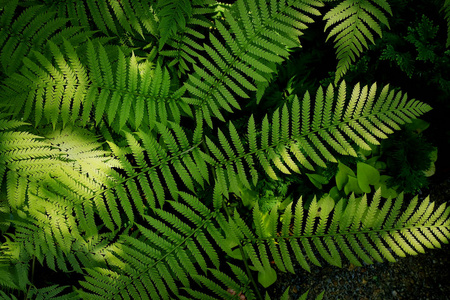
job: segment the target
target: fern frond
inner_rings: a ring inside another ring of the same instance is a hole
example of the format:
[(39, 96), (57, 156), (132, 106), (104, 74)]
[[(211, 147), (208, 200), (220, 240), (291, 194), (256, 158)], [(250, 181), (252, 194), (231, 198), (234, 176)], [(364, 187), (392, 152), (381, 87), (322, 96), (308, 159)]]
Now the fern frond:
[(82, 123), (87, 124), (94, 115), (94, 121), (98, 124), (105, 120), (117, 133), (128, 124), (138, 129), (142, 124), (147, 124), (154, 128), (156, 122), (166, 122), (170, 120), (178, 122), (182, 113), (189, 112), (189, 108), (180, 101), (175, 101), (185, 93), (183, 87), (172, 94), (170, 90), (171, 82), (168, 71), (159, 65), (153, 70), (149, 64), (139, 65), (134, 54), (127, 60), (122, 51), (118, 48), (117, 64), (112, 64), (113, 60), (103, 46), (99, 43), (88, 42), (86, 51), (87, 61), (87, 66), (83, 65), (82, 61), (69, 41), (64, 40), (64, 47), (59, 47), (52, 42), (48, 43), (52, 58), (48, 58), (38, 52), (34, 52), (34, 56), (24, 58), (24, 68), (7, 79), (2, 87), (2, 95), (0, 99), (8, 104), (15, 103), (11, 108), (13, 115), (19, 115), (25, 120), (30, 119), (33, 111), (36, 125), (48, 122), (54, 125), (61, 120), (63, 124), (74, 124), (81, 116)]
[(209, 268), (219, 268), (217, 245), (212, 245), (223, 240), (222, 234), (217, 235), (218, 230), (214, 221), (219, 213), (211, 211), (194, 196), (184, 193), (180, 193), (180, 202), (167, 202), (174, 209), (172, 214), (166, 210), (156, 209), (153, 217), (145, 216), (146, 225), (136, 225), (139, 230), (139, 235), (130, 236), (126, 234), (121, 235), (118, 242), (110, 250), (108, 256), (112, 256), (109, 260), (112, 269), (87, 269), (88, 275), (81, 284), (86, 289), (81, 293), (88, 298), (95, 295), (104, 299), (114, 299), (119, 296), (136, 295), (140, 297), (155, 299), (166, 299), (182, 296), (184, 287), (188, 292), (191, 285), (196, 285), (195, 280), (202, 277), (197, 277), (202, 273), (206, 273)]
[(99, 30), (107, 35), (114, 35), (119, 36), (125, 34), (137, 35), (136, 33), (143, 38), (145, 33), (156, 33), (156, 20), (150, 9), (151, 3), (146, 0), (133, 1), (125, 0), (104, 0), (98, 1), (88, 0), (84, 2), (76, 2), (44, 1), (45, 5), (58, 12), (58, 16), (64, 18), (69, 18), (74, 25), (92, 29), (93, 30)]
[(104, 192), (104, 187), (112, 183), (114, 178), (110, 173), (112, 167), (119, 167), (118, 162), (111, 158), (108, 152), (97, 149), (101, 146), (93, 135), (83, 130), (64, 129), (66, 130), (56, 130), (45, 134), (47, 140), (38, 140), (35, 136), (25, 132), (9, 132), (1, 133), (4, 142), (0, 147), (0, 155), (2, 162), (2, 172), (7, 172), (7, 197), (10, 207), (14, 209), (25, 209), (31, 213), (42, 210), (45, 202), (63, 205), (67, 209), (66, 213), (77, 215), (81, 230), (91, 233), (95, 232), (97, 226), (94, 221), (94, 214), (98, 214), (108, 228), (114, 229), (113, 221), (121, 223), (115, 200), (109, 197), (105, 199), (95, 194)]
[[(195, 291), (191, 289), (186, 290), (189, 294), (197, 299), (236, 299), (236, 295), (244, 295), (248, 299), (252, 299), (256, 296), (253, 291), (249, 286), (251, 282), (246, 273), (241, 269), (235, 265), (229, 264), (231, 270), (237, 278), (236, 277), (237, 281), (225, 274), (219, 270), (215, 269), (210, 269), (209, 271), (213, 277), (213, 278), (200, 275), (194, 277), (205, 287), (211, 291), (220, 298), (216, 298), (206, 294), (202, 295), (199, 291)], [(220, 281), (220, 284), (216, 283)]]
[(450, 0), (445, 0), (441, 10), (444, 14), (445, 18), (447, 21), (447, 38), (446, 47), (449, 47), (450, 45)]
[(274, 65), (283, 61), (289, 54), (285, 48), (299, 46), (298, 37), (306, 26), (305, 23), (313, 21), (308, 14), (319, 14), (313, 7), (322, 5), (318, 2), (311, 2), (298, 4), (294, 1), (275, 1), (269, 10), (266, 2), (246, 1), (239, 0), (232, 5), (231, 9), (224, 12), (225, 21), (216, 20), (217, 34), (210, 34), (210, 40), (213, 47), (205, 45), (205, 54), (198, 57), (203, 67), (194, 66), (195, 73), (190, 75), (186, 87), (190, 93), (190, 97), (183, 98), (185, 102), (195, 106), (201, 110), (208, 125), (212, 127), (212, 116), (224, 121), (220, 108), (231, 112), (233, 108), (239, 109), (240, 107), (236, 97), (249, 98), (248, 91), (256, 91), (255, 82), (267, 82), (266, 76), (274, 71)]
[[(431, 109), (428, 105), (414, 100), (408, 100), (406, 94), (391, 91), (388, 96), (387, 85), (377, 96), (375, 84), (370, 87), (355, 85), (350, 96), (346, 95), (346, 84), (342, 82), (336, 94), (332, 85), (328, 86), (326, 95), (320, 87), (315, 98), (314, 112), (311, 112), (311, 97), (307, 91), (300, 106), (300, 100), (295, 96), (290, 110), (286, 105), (274, 112), (270, 123), (267, 116), (263, 120), (260, 131), (256, 129), (254, 118), (250, 117), (247, 128), (248, 136), (248, 146), (237, 134), (234, 125), (230, 124), (229, 139), (220, 130), (218, 135), (221, 148), (208, 138), (206, 143), (211, 154), (207, 161), (214, 168), (221, 189), (226, 195), (229, 190), (235, 192), (245, 187), (250, 188), (250, 181), (245, 178), (251, 176), (253, 184), (258, 181), (258, 174), (255, 168), (254, 161), (258, 162), (270, 177), (277, 179), (273, 166), (283, 173), (300, 172), (300, 168), (312, 169), (314, 164), (326, 168), (325, 161), (337, 162), (333, 153), (356, 156), (357, 148), (351, 142), (364, 149), (370, 150), (369, 144), (379, 145), (379, 139), (383, 139), (401, 124), (408, 122)], [(324, 96), (326, 100), (325, 110), (320, 109), (323, 105)], [(240, 179), (238, 184), (236, 178)]]
[[(177, 65), (179, 78), (183, 74), (192, 70), (192, 65), (197, 64), (196, 58), (201, 55), (204, 48), (201, 42), (205, 39), (205, 30), (212, 28), (213, 23), (209, 20), (208, 16), (217, 13), (214, 6), (218, 4), (213, 0), (197, 0), (190, 3), (191, 9), (189, 18), (186, 19), (183, 27), (178, 29), (176, 33), (172, 37), (168, 39), (166, 45), (169, 46), (159, 52), (159, 54), (170, 59), (171, 59), (167, 66), (170, 67)], [(170, 25), (173, 26), (177, 24), (175, 23)]]
[[(36, 289), (38, 288), (32, 289), (30, 290), (28, 294), (29, 297), (34, 297), (34, 299), (45, 300), (43, 299), (53, 300), (66, 299), (70, 300), (72, 299), (74, 300), (79, 298), (75, 292), (66, 293), (68, 292), (64, 290), (68, 288), (68, 286), (66, 286), (52, 285), (47, 287)], [(64, 292), (63, 296), (61, 293)]]
[[(305, 221), (305, 213), (298, 214), (297, 209), (302, 209), (302, 200), (295, 206), (295, 215), (291, 204), (284, 211), (282, 220), (278, 221), (278, 212), (275, 207), (270, 213), (275, 215), (274, 220), (281, 223), (282, 232), (278, 232), (279, 225), (269, 226), (259, 221), (264, 216), (256, 206), (253, 213), (253, 221), (256, 231), (264, 232), (264, 235), (249, 237), (242, 231), (242, 237), (241, 243), (264, 245), (259, 247), (258, 257), (268, 257), (275, 260), (277, 266), (282, 270), (292, 268), (290, 257), (279, 253), (300, 251), (301, 245), (313, 245), (319, 254), (331, 264), (341, 265), (341, 253), (350, 260), (360, 265), (360, 259), (372, 264), (372, 258), (381, 261), (385, 259), (396, 261), (387, 248), (391, 247), (397, 255), (403, 256), (404, 252), (411, 254), (424, 251), (424, 247), (429, 248), (440, 247), (440, 243), (448, 243), (447, 239), (449, 223), (448, 216), (450, 209), (443, 204), (438, 210), (434, 210), (434, 204), (425, 199), (417, 210), (417, 200), (412, 204), (408, 210), (393, 218), (396, 222), (388, 222), (387, 215), (379, 207), (380, 191), (378, 190), (369, 205), (366, 200), (366, 196), (359, 198), (351, 197), (345, 207), (342, 199), (333, 210), (322, 207), (321, 212), (317, 211), (317, 202), (313, 201), (307, 211), (306, 224), (304, 228), (290, 232), (286, 229), (288, 225), (300, 228)], [(315, 261), (309, 246), (302, 251), (305, 255), (297, 256), (301, 265), (308, 271), (309, 267), (305, 256)], [(346, 226), (342, 223), (351, 223), (351, 227)], [(403, 202), (400, 197), (396, 202)], [(247, 253), (248, 257), (255, 254)], [(388, 206), (392, 209), (392, 202)], [(246, 252), (248, 247), (243, 247)], [(414, 211), (412, 217), (410, 211)], [(326, 221), (331, 218), (331, 222)]]
[[(62, 44), (62, 37), (72, 42), (73, 45), (77, 45), (81, 42), (80, 38), (85, 40), (94, 34), (89, 31), (84, 31), (80, 32), (81, 27), (71, 27), (67, 24), (69, 19), (61, 17), (56, 17), (56, 11), (50, 10), (45, 10), (43, 6), (39, 5), (32, 6), (23, 11), (19, 16), (18, 1), (9, 1), (0, 17), (0, 48), (2, 49), (0, 55), (0, 62), (3, 72), (8, 75), (11, 75), (19, 69), (22, 65), (22, 60), (27, 56), (31, 49), (44, 49), (44, 47), (49, 40), (59, 45)], [(10, 21), (15, 17), (14, 23)]]
[(351, 63), (355, 61), (357, 56), (363, 51), (363, 48), (368, 48), (367, 39), (374, 43), (374, 38), (372, 30), (380, 36), (383, 34), (379, 22), (389, 27), (388, 21), (386, 17), (385, 12), (393, 15), (387, 0), (378, 1), (354, 0), (346, 0), (341, 2), (324, 15), (323, 19), (326, 20), (325, 30), (331, 28), (329, 33), (327, 39), (334, 37), (337, 58), (338, 60), (335, 82), (338, 82), (347, 71)]
[[(199, 158), (203, 155), (199, 149), (200, 141), (196, 144), (192, 145), (188, 142), (186, 134), (180, 126), (174, 123), (169, 123), (175, 129), (171, 130), (160, 123), (157, 123), (157, 130), (161, 135), (162, 143), (158, 142), (155, 137), (142, 131), (138, 132), (139, 139), (127, 132), (126, 136), (134, 162), (131, 162), (129, 157), (127, 157), (128, 151), (115, 145), (110, 143), (114, 153), (118, 158), (127, 174), (126, 178), (117, 174), (115, 175), (116, 183), (111, 186), (111, 190), (117, 190), (121, 185), (126, 185), (129, 192), (118, 196), (121, 203), (121, 197), (130, 194), (131, 197), (126, 196), (126, 200), (133, 199), (136, 208), (140, 213), (144, 213), (144, 207), (148, 207), (155, 208), (157, 203), (162, 207), (168, 192), (173, 199), (177, 199), (179, 190), (179, 181), (183, 182), (186, 187), (193, 191), (195, 183), (202, 185), (209, 180), (208, 173), (201, 170), (204, 166), (204, 162), (199, 162)], [(140, 194), (138, 190), (143, 190), (144, 194)], [(130, 208), (130, 217), (133, 211)], [(124, 203), (130, 203), (128, 200)]]
[(186, 26), (187, 21), (192, 15), (192, 10), (191, 1), (185, 1), (159, 0), (157, 4), (159, 23), (159, 30), (160, 34), (159, 45), (159, 50), (161, 50), (164, 45), (170, 37), (176, 34), (179, 30), (183, 30)]
[[(78, 231), (77, 222), (70, 209), (66, 210), (59, 205), (50, 202), (43, 198), (33, 199), (42, 203), (39, 208), (41, 212), (38, 212), (35, 206), (33, 211), (23, 219), (19, 216), (13, 221), (16, 227), (16, 233), (13, 239), (3, 244), (3, 255), (2, 260), (6, 261), (17, 269), (16, 273), (23, 272), (17, 268), (25, 266), (28, 268), (30, 260), (34, 257), (42, 264), (55, 271), (58, 269), (67, 272), (73, 271), (83, 273), (83, 268), (86, 266), (94, 267), (105, 266), (105, 261), (104, 252), (112, 241), (115, 235), (111, 233), (103, 234), (87, 237), (83, 231)], [(20, 275), (16, 280), (20, 285), (28, 283), (22, 278), (28, 278), (28, 270), (25, 270), (24, 277)]]

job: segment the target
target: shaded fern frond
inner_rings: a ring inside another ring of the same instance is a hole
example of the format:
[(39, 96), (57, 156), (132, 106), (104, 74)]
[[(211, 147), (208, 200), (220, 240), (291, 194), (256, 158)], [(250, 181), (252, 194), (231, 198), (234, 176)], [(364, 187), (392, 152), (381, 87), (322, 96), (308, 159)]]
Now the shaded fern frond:
[(266, 115), (259, 130), (252, 115), (249, 120), (247, 128), (247, 144), (231, 122), (229, 126), (229, 135), (225, 135), (222, 131), (218, 129), (218, 140), (220, 147), (207, 136), (206, 143), (211, 154), (205, 160), (215, 168), (216, 179), (223, 192), (227, 194), (229, 190), (237, 194), (242, 187), (251, 189), (250, 180), (254, 186), (258, 181), (258, 174), (253, 164), (259, 163), (271, 178), (278, 179), (274, 168), (286, 174), (300, 173), (301, 166), (312, 171), (315, 164), (326, 168), (325, 161), (337, 162), (333, 152), (345, 155), (356, 156), (357, 146), (370, 151), (369, 144), (376, 145), (395, 129), (400, 129), (399, 125), (407, 122), (430, 110), (430, 106), (413, 99), (409, 101), (406, 93), (391, 91), (387, 85), (378, 93), (376, 85), (360, 87), (357, 83), (350, 96), (346, 94), (346, 83), (342, 82), (337, 92), (331, 84), (325, 92), (320, 87), (313, 102), (308, 91), (301, 102), (295, 95), (290, 109), (287, 104), (273, 113), (271, 119)]
[(159, 43), (159, 49), (161, 50), (164, 45), (170, 37), (174, 36), (179, 30), (183, 30), (187, 26), (187, 21), (192, 15), (192, 10), (191, 1), (187, 0), (158, 0), (156, 7), (158, 9), (157, 13), (159, 20), (158, 28), (160, 36)]
[(62, 44), (62, 38), (69, 40), (75, 45), (90, 37), (92, 33), (88, 31), (81, 31), (81, 27), (70, 27), (66, 24), (70, 21), (66, 18), (56, 17), (57, 12), (50, 10), (45, 10), (43, 6), (36, 5), (26, 9), (18, 17), (18, 0), (8, 1), (0, 17), (0, 62), (3, 72), (8, 75), (12, 74), (22, 66), (22, 60), (28, 54), (31, 49), (37, 50), (42, 49), (46, 42), (50, 40), (58, 44)]
[(143, 38), (146, 32), (156, 33), (156, 21), (154, 16), (150, 9), (151, 5), (151, 1), (147, 0), (89, 0), (84, 1), (43, 1), (45, 5), (50, 7), (56, 11), (60, 17), (70, 18), (72, 23), (78, 26), (82, 26), (94, 30), (99, 30), (107, 35), (113, 34), (117, 36), (123, 35), (128, 33), (133, 35), (137, 33)]
[[(302, 198), (295, 204), (290, 204), (280, 217), (276, 207), (267, 216), (260, 212), (258, 206), (254, 206), (253, 217), (256, 235), (249, 235), (248, 231), (239, 215), (235, 214), (233, 223), (237, 225), (228, 227), (238, 231), (235, 236), (242, 236), (240, 242), (244, 245), (243, 249), (249, 257), (254, 268), (259, 272), (264, 272), (265, 260), (274, 260), (276, 266), (282, 271), (294, 271), (291, 258), (293, 253), (302, 267), (309, 271), (308, 261), (320, 265), (317, 259), (318, 254), (329, 263), (340, 267), (342, 263), (342, 254), (354, 265), (361, 266), (361, 261), (371, 264), (374, 260), (380, 262), (384, 260), (395, 261), (394, 255), (403, 257), (407, 254), (414, 255), (419, 252), (424, 253), (425, 248), (440, 248), (441, 243), (448, 243), (448, 237), (450, 233), (450, 208), (443, 204), (437, 208), (428, 198), (419, 205), (416, 197), (405, 212), (400, 213), (394, 209), (401, 206), (403, 199), (402, 195), (393, 201), (389, 200), (380, 208), (380, 202), (381, 194), (379, 189), (373, 197), (372, 201), (368, 202), (366, 194), (361, 198), (349, 197), (348, 202), (341, 200), (334, 206), (334, 200), (321, 202), (322, 206), (314, 199), (308, 210), (303, 211)], [(390, 214), (386, 214), (391, 208), (395, 210)], [(265, 221), (261, 222), (264, 217)]]
[(24, 69), (5, 80), (0, 99), (6, 103), (13, 104), (10, 111), (26, 120), (33, 118), (36, 125), (49, 122), (54, 125), (61, 120), (63, 124), (69, 123), (74, 124), (80, 117), (84, 125), (93, 120), (99, 124), (103, 119), (118, 132), (127, 124), (137, 128), (142, 124), (149, 124), (152, 128), (156, 121), (165, 123), (168, 119), (178, 122), (183, 110), (189, 112), (189, 108), (180, 101), (175, 102), (184, 92), (183, 87), (172, 94), (170, 88), (171, 83), (168, 71), (158, 65), (154, 70), (147, 64), (138, 64), (136, 57), (126, 58), (122, 51), (118, 48), (117, 63), (110, 57), (103, 46), (99, 43), (88, 42), (86, 53), (88, 66), (84, 66), (70, 41), (64, 41), (64, 47), (60, 47), (49, 41), (50, 59), (37, 52), (32, 56), (24, 59)]
[(203, 289), (207, 288), (219, 297), (218, 298), (210, 296), (203, 292), (197, 291), (190, 289), (186, 289), (190, 296), (195, 297), (195, 299), (236, 299), (236, 295), (244, 295), (248, 299), (256, 299), (255, 294), (251, 287), (251, 282), (246, 272), (237, 266), (229, 264), (231, 270), (236, 279), (230, 277), (226, 274), (216, 269), (210, 269), (208, 276), (202, 275), (196, 275), (195, 279), (202, 283)]
[(373, 0), (344, 0), (325, 14), (323, 18), (326, 22), (325, 30), (331, 28), (329, 33), (327, 39), (334, 37), (337, 58), (338, 60), (335, 82), (339, 81), (347, 71), (351, 63), (355, 61), (357, 56), (363, 51), (363, 48), (368, 48), (368, 40), (374, 44), (374, 32), (380, 36), (382, 35), (382, 30), (379, 23), (389, 26), (385, 13), (393, 14), (387, 0), (371, 1)]
[(204, 118), (209, 126), (212, 127), (211, 116), (224, 120), (220, 110), (224, 109), (230, 112), (234, 109), (241, 109), (236, 98), (249, 98), (249, 92), (256, 91), (255, 82), (267, 82), (266, 76), (275, 71), (275, 66), (283, 61), (289, 54), (286, 47), (299, 47), (298, 36), (302, 34), (302, 30), (306, 28), (306, 24), (313, 21), (310, 15), (320, 15), (315, 6), (321, 6), (322, 2), (312, 1), (305, 2), (289, 1), (272, 1), (270, 8), (266, 2), (253, 0), (249, 1), (237, 0), (230, 9), (224, 12), (224, 22), (216, 19), (215, 26), (218, 32), (209, 36), (210, 43), (204, 47), (206, 53), (198, 57), (200, 64), (193, 65), (195, 73), (189, 76), (189, 80), (185, 85), (191, 96), (183, 98), (185, 102), (195, 106), (202, 111)]
[(111, 186), (112, 191), (105, 191), (106, 195), (114, 190), (117, 194), (118, 201), (123, 207), (129, 219), (133, 220), (133, 210), (130, 204), (131, 199), (138, 212), (143, 215), (146, 209), (157, 207), (157, 202), (161, 208), (169, 194), (172, 199), (178, 199), (179, 186), (184, 185), (193, 192), (195, 184), (203, 185), (210, 180), (206, 164), (203, 160), (199, 147), (202, 140), (194, 140), (191, 145), (185, 132), (178, 124), (171, 123), (172, 130), (158, 122), (157, 129), (161, 142), (154, 136), (143, 131), (138, 132), (139, 139), (129, 133), (125, 134), (130, 149), (119, 148), (111, 142), (110, 145), (121, 164), (121, 168), (126, 172), (126, 177), (117, 173), (113, 174), (116, 183)]
[(449, 47), (450, 45), (450, 0), (445, 0), (445, 1), (442, 7), (442, 10), (447, 21), (447, 36), (446, 47)]
[(214, 24), (207, 20), (206, 16), (215, 13), (215, 11), (211, 6), (217, 3), (213, 0), (197, 0), (192, 2), (192, 6), (191, 17), (184, 21), (187, 23), (175, 33), (167, 41), (167, 47), (158, 53), (161, 55), (172, 59), (168, 64), (168, 68), (178, 64), (178, 75), (184, 74), (192, 69), (192, 64), (197, 64), (196, 57), (200, 56), (204, 49), (200, 42), (205, 39), (205, 35), (202, 33), (205, 28), (210, 28)]
[[(36, 288), (32, 289), (28, 292), (28, 296), (31, 298), (32, 297), (37, 300), (63, 300), (61, 299), (68, 300), (74, 300), (78, 299), (78, 295), (74, 292), (67, 293), (66, 288), (70, 287), (68, 286), (61, 286), (56, 284), (54, 285), (38, 289)], [(62, 295), (60, 294), (63, 293)]]
[[(88, 276), (80, 283), (85, 290), (80, 293), (82, 297), (88, 299), (115, 299), (122, 297), (127, 297), (149, 299), (171, 299), (178, 298), (183, 292), (183, 287), (188, 288), (192, 285), (197, 285), (194, 281), (196, 275), (206, 273), (208, 268), (219, 267), (218, 247), (216, 243), (224, 239), (214, 220), (218, 218), (219, 212), (210, 211), (197, 197), (184, 193), (180, 193), (180, 202), (170, 201), (165, 204), (171, 206), (171, 212), (155, 208), (153, 216), (145, 216), (145, 225), (136, 225), (139, 231), (138, 235), (130, 236), (126, 234), (121, 235), (118, 242), (110, 250), (106, 255), (111, 267), (107, 269), (87, 269)], [(223, 214), (220, 218), (224, 218)]]
[(39, 209), (39, 211), (35, 209), (24, 221), (19, 218), (13, 222), (16, 226), (16, 233), (14, 239), (2, 245), (5, 253), (3, 260), (8, 259), (11, 266), (28, 265), (32, 258), (36, 258), (39, 262), (54, 271), (61, 270), (65, 272), (74, 272), (83, 273), (83, 268), (88, 267), (100, 267), (106, 265), (104, 254), (109, 245), (115, 237), (115, 233), (99, 234), (87, 237), (83, 229), (77, 227), (77, 220), (71, 214), (71, 209), (66, 210), (62, 207), (46, 201), (47, 199), (35, 197), (34, 201), (39, 201), (44, 202)]

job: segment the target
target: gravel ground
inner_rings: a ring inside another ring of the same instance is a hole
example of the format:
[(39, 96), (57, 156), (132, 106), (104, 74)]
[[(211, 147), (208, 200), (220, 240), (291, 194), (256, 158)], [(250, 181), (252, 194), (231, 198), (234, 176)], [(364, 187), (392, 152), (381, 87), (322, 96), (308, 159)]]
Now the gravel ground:
[[(286, 288), (290, 288), (291, 299), (298, 299), (305, 291), (310, 290), (308, 299), (313, 299), (324, 290), (325, 292), (324, 299), (434, 299), (439, 300), (450, 299), (450, 245), (446, 244), (440, 249), (427, 250), (425, 254), (403, 258), (398, 258), (396, 263), (385, 262), (357, 267), (347, 262), (340, 268), (332, 266), (324, 262), (321, 267), (311, 266), (311, 274), (305, 271), (297, 265), (296, 274), (284, 273), (279, 273), (277, 282), (270, 293), (272, 295), (281, 295)], [(449, 199), (450, 191), (450, 177), (443, 182), (433, 184), (431, 190), (431, 200), (439, 204)]]

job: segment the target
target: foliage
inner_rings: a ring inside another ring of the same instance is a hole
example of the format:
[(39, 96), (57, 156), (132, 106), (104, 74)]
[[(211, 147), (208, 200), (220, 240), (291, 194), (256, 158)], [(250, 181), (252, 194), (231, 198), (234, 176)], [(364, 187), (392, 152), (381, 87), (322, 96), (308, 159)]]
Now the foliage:
[(414, 122), (408, 125), (405, 130), (398, 132), (400, 134), (394, 135), (394, 139), (386, 140), (382, 147), (383, 154), (382, 155), (386, 160), (388, 171), (394, 176), (387, 181), (389, 186), (396, 186), (401, 190), (411, 193), (415, 193), (428, 184), (426, 177), (433, 175), (435, 168), (434, 163), (437, 158), (437, 148), (433, 147), (425, 138), (422, 132), (429, 124), (423, 122)]
[(415, 70), (414, 61), (421, 61), (434, 63), (438, 60), (439, 56), (435, 53), (439, 45), (435, 39), (439, 28), (438, 26), (434, 26), (430, 19), (423, 15), (420, 21), (415, 27), (408, 27), (408, 33), (404, 38), (404, 42), (408, 42), (414, 45), (417, 54), (413, 54), (409, 52), (402, 53), (395, 50), (394, 45), (390, 44), (387, 45), (382, 54), (381, 59), (390, 60), (397, 63), (397, 64), (410, 78), (414, 73), (414, 68)]
[[(261, 291), (275, 283), (278, 272), (293, 272), (295, 263), (310, 271), (310, 264), (320, 265), (318, 257), (340, 267), (344, 258), (356, 265), (424, 252), (425, 248), (441, 247), (450, 235), (450, 208), (414, 197), (405, 209), (402, 191), (389, 189), (386, 177), (381, 176), (378, 158), (366, 158), (387, 136), (431, 110), (431, 106), (387, 85), (348, 83), (341, 79), (356, 59), (380, 31), (391, 11), (388, 1), (323, 1), (239, 0), (229, 6), (209, 0), (179, 1), (16, 1), (0, 5), (1, 82), (0, 87), (0, 175), (2, 179), (0, 205), (0, 285), (12, 296), (0, 294), (7, 299), (33, 297), (37, 299), (264, 299)], [(333, 84), (296, 89), (294, 77), (275, 101), (267, 101), (279, 74), (298, 48), (304, 31), (323, 16), (336, 45), (338, 64)], [(37, 268), (40, 274), (65, 274), (53, 279), (36, 278)], [(325, 188), (331, 179), (336, 182), (336, 188), (318, 193), (317, 188)], [(412, 30), (411, 43), (420, 43), (421, 32)], [(419, 27), (433, 35), (434, 27), (424, 21)], [(421, 172), (434, 160), (430, 157), (415, 169)], [(431, 152), (424, 142), (421, 146), (419, 158)], [(356, 173), (346, 165), (356, 164)], [(280, 298), (289, 299), (288, 289)], [(281, 296), (264, 294), (265, 299)]]
[(368, 48), (367, 39), (375, 43), (372, 31), (376, 32), (379, 36), (382, 36), (382, 29), (379, 22), (389, 27), (388, 21), (385, 12), (393, 15), (389, 4), (387, 0), (371, 1), (367, 0), (357, 1), (349, 0), (347, 1), (342, 1), (335, 7), (325, 14), (323, 18), (327, 21), (325, 30), (331, 26), (333, 26), (327, 38), (335, 36), (335, 46), (338, 63), (335, 80), (336, 82), (343, 76), (357, 56), (363, 51), (363, 47)]

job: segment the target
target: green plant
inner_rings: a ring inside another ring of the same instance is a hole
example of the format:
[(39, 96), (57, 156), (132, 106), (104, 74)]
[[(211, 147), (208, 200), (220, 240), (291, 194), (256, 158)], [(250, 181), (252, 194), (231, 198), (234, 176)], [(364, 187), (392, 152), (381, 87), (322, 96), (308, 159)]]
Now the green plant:
[[(416, 196), (403, 211), (403, 196), (381, 200), (381, 191), (359, 197), (351, 195), (336, 202), (328, 196), (302, 195), (313, 199), (305, 209), (303, 197), (290, 192), (298, 177), (306, 173), (320, 184), (315, 168), (339, 163), (343, 156), (355, 157), (361, 149), (368, 150), (406, 123), (429, 111), (431, 107), (385, 85), (380, 88), (375, 84), (349, 86), (339, 79), (372, 38), (372, 30), (381, 35), (379, 22), (387, 24), (386, 12), (390, 12), (388, 1), (340, 1), (324, 7), (327, 1), (309, 0), (238, 1), (229, 7), (207, 0), (186, 1), (180, 13), (178, 2), (167, 0), (58, 2), (16, 0), (1, 5), (1, 57), (0, 174), (2, 178), (1, 219), (0, 285), (10, 290), (11, 298), (1, 291), (5, 299), (16, 299), (15, 295), (40, 298), (129, 299), (263, 299), (262, 289), (270, 286), (278, 278), (275, 269), (292, 272), (295, 260), (307, 271), (311, 262), (319, 266), (318, 255), (333, 265), (341, 266), (342, 254), (355, 265), (386, 259), (394, 262), (394, 256), (412, 255), (448, 242), (450, 209), (444, 204), (436, 208), (428, 198), (419, 203)], [(335, 41), (339, 63), (336, 84), (317, 88), (314, 94), (293, 95), (271, 105), (271, 114), (260, 113), (257, 108), (278, 66), (290, 56), (304, 30), (323, 13)], [(53, 271), (65, 274), (65, 278), (37, 282), (35, 267), (43, 274)], [(85, 28), (74, 42), (71, 29), (64, 22)], [(31, 31), (35, 14), (43, 22), (41, 30)], [(288, 289), (281, 298), (288, 299)]]
[[(433, 72), (436, 73), (439, 69), (439, 64), (448, 64), (447, 51), (443, 55), (435, 52), (443, 52), (444, 49), (439, 49), (439, 44), (436, 39), (436, 36), (440, 26), (434, 26), (433, 22), (423, 14), (421, 20), (417, 22), (415, 26), (408, 27), (408, 33), (402, 38), (400, 39), (394, 35), (390, 40), (394, 43), (387, 44), (380, 58), (383, 60), (389, 60), (395, 62), (400, 68), (404, 72), (411, 78), (416, 72), (420, 77), (424, 71), (421, 70), (423, 67), (416, 71), (416, 65), (420, 63), (424, 64), (427, 62), (433, 66)], [(394, 44), (396, 48), (405, 48), (405, 43), (410, 43), (413, 47), (415, 52), (411, 51), (401, 52), (395, 49)]]

